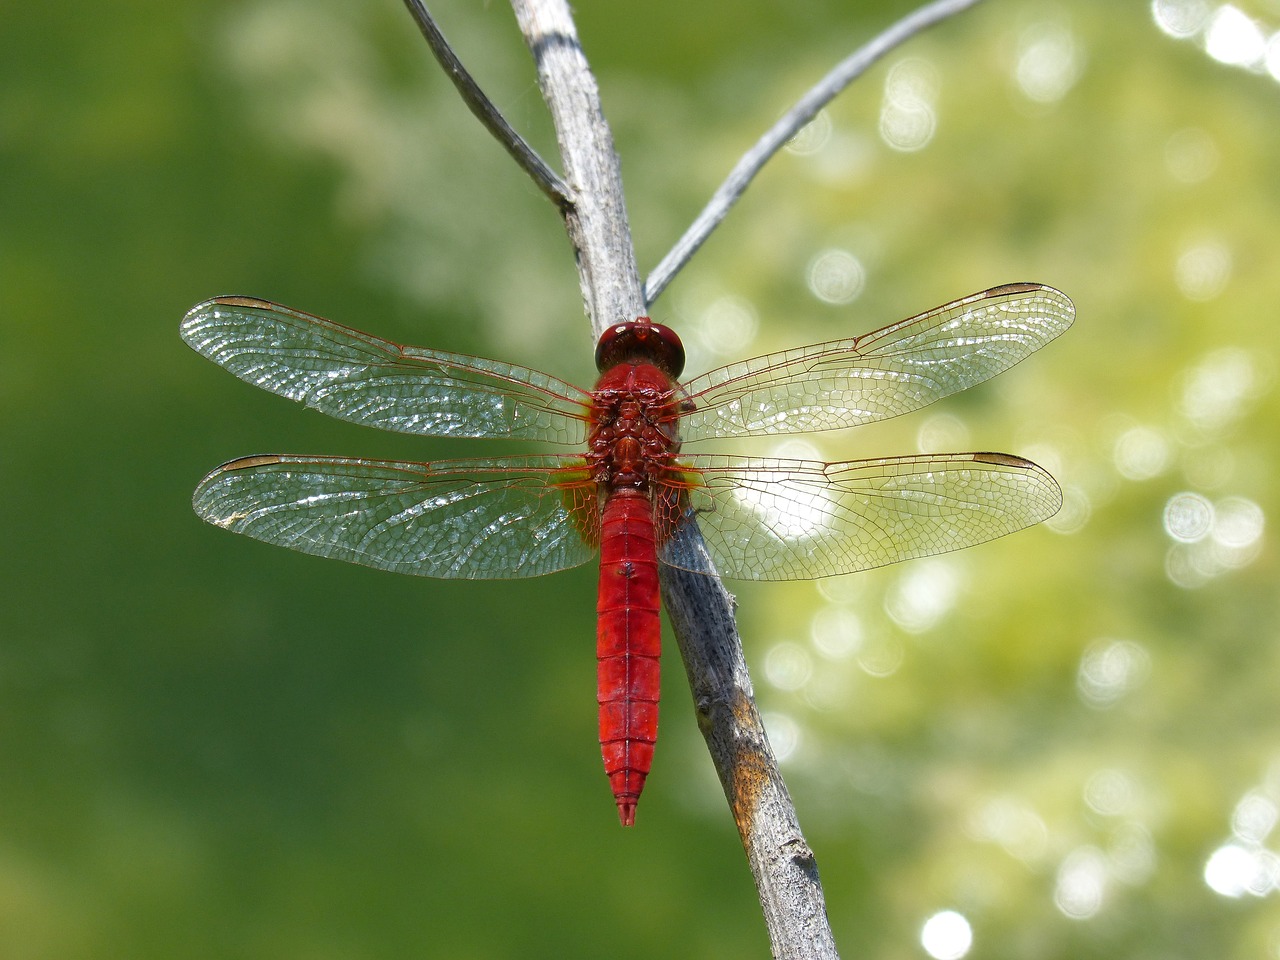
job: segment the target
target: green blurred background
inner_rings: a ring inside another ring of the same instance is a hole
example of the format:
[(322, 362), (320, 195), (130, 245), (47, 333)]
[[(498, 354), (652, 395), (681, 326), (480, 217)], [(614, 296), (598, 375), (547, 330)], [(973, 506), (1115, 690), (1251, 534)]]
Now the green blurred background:
[[(188, 508), (193, 484), (220, 460), (261, 451), (423, 458), (497, 453), (498, 445), (406, 439), (331, 421), (240, 383), (182, 346), (175, 328), (189, 305), (222, 292), (263, 296), (398, 340), (513, 360), (586, 384), (592, 351), (567, 244), (555, 213), (460, 105), (399, 3), (344, 0), (3, 5), (0, 19), (0, 956), (18, 958), (764, 957), (767, 939), (742, 853), (694, 722), (678, 657), (668, 657), (662, 743), (634, 831), (618, 827), (594, 740), (593, 571), (531, 581), (440, 584), (283, 552), (200, 524)], [(1068, 503), (1053, 523), (964, 553), (823, 583), (738, 585), (742, 628), (759, 698), (823, 876), (832, 924), (846, 957), (1280, 958), (1280, 722), (1280, 605), (1268, 517), (1277, 511), (1276, 303), (1280, 302), (1280, 87), (1262, 57), (1280, 74), (1280, 4), (990, 1), (897, 51), (845, 94), (766, 173), (652, 312), (687, 336), (691, 373), (754, 353), (860, 332), (992, 284), (1035, 279), (1067, 290), (1080, 314), (1071, 333), (1000, 379), (907, 419), (810, 442), (828, 460), (966, 447), (1023, 453), (1054, 470)], [(910, 9), (911, 3), (660, 3), (579, 3), (579, 26), (617, 136), (642, 268), (655, 264), (744, 148), (833, 61)], [(505, 4), (433, 3), (443, 28), (499, 106), (550, 157), (554, 149), (528, 57)]]

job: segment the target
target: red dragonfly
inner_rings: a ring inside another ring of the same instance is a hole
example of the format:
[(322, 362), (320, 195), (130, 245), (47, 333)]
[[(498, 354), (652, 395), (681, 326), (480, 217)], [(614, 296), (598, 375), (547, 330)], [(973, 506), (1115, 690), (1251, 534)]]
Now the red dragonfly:
[(572, 568), (600, 555), (597, 652), (600, 745), (622, 824), (631, 826), (656, 742), (659, 692), (659, 564), (683, 565), (669, 545), (681, 524), (697, 519), (717, 568), (726, 577), (753, 580), (807, 579), (843, 574), (985, 542), (1049, 518), (1060, 508), (1061, 494), (1050, 474), (1028, 460), (1001, 453), (930, 454), (835, 463), (684, 453), (681, 445), (703, 440), (844, 428), (903, 414), (993, 377), (1067, 330), (1075, 312), (1067, 296), (1048, 286), (1020, 283), (995, 287), (873, 332), (733, 363), (681, 384), (684, 350), (675, 332), (644, 317), (608, 328), (596, 349), (599, 380), (590, 392), (527, 367), (398, 344), (257, 298), (223, 297), (198, 305), (182, 320), (181, 335), (196, 351), (248, 382), (344, 420), (422, 436), (542, 439), (581, 448), (577, 453), (418, 463), (284, 455), (253, 456), (228, 462), (205, 477), (194, 493), (195, 512), (211, 523), (277, 545), (391, 571), (442, 578), (477, 579), (532, 577)]

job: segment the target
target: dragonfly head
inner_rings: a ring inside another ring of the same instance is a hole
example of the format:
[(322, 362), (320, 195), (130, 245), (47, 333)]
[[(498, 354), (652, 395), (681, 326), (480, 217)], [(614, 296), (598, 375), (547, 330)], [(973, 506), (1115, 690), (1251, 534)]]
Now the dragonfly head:
[(667, 373), (674, 380), (681, 375), (685, 361), (685, 352), (681, 341), (675, 331), (665, 325), (653, 323), (648, 317), (640, 317), (635, 320), (616, 324), (607, 329), (598, 342), (595, 357), (597, 368), (602, 373), (622, 363), (650, 363)]

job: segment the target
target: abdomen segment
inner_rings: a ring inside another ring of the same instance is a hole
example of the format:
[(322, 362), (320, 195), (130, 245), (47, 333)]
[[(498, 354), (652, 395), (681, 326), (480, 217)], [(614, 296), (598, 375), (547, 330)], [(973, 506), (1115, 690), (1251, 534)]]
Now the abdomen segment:
[(659, 589), (652, 507), (647, 496), (637, 490), (623, 489), (612, 493), (605, 505), (602, 523), (597, 642), (598, 672), (599, 734), (604, 764), (623, 825), (632, 826), (638, 799), (650, 767), (657, 734), (660, 644)]

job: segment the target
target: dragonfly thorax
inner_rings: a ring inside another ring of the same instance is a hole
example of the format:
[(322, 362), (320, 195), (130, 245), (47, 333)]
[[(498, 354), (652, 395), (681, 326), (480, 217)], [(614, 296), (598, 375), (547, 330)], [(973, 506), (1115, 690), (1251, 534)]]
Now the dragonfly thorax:
[(593, 394), (592, 426), (588, 440), (588, 457), (595, 481), (612, 490), (629, 488), (647, 491), (651, 479), (668, 466), (679, 445), (674, 426), (676, 413), (673, 388), (665, 372), (651, 364), (624, 365), (613, 368), (601, 377)]

